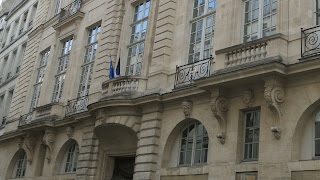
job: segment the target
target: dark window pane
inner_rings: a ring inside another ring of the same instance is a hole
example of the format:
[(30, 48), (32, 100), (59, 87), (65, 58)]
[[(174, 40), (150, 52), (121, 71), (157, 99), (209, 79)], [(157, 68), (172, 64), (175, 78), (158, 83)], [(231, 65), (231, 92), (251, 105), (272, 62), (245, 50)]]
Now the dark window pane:
[(191, 161), (192, 151), (187, 151), (186, 154), (186, 159), (185, 164), (191, 164)]
[(259, 134), (260, 130), (259, 129), (255, 129), (254, 132), (254, 137), (253, 141), (255, 142), (259, 142)]
[(320, 138), (320, 122), (316, 122), (315, 125), (315, 138)]
[(197, 150), (196, 152), (195, 150), (195, 154), (194, 163), (196, 163), (194, 164), (201, 163), (200, 158), (201, 154), (201, 150)]
[(194, 135), (194, 125), (195, 124), (189, 126), (188, 138), (189, 137), (193, 137)]
[(185, 151), (186, 149), (186, 140), (184, 139), (182, 139), (181, 144), (181, 151)]
[(184, 152), (180, 152), (180, 158), (179, 163), (180, 165), (184, 164)]
[(315, 156), (320, 156), (320, 140), (315, 140)]
[(207, 161), (207, 159), (208, 149), (204, 149), (202, 152), (202, 163), (206, 163)]
[(245, 143), (253, 142), (253, 130), (247, 129), (246, 130), (245, 139)]
[(258, 158), (259, 148), (259, 144), (258, 143), (254, 143), (253, 146), (253, 158), (257, 158), (256, 159)]

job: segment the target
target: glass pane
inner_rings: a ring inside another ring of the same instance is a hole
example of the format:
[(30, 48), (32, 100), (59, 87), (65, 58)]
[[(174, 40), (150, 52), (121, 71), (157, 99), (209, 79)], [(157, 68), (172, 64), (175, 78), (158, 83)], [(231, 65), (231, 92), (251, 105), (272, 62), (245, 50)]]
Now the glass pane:
[(259, 142), (259, 134), (260, 130), (259, 129), (255, 129), (254, 132), (254, 137), (253, 141), (255, 142)]
[(254, 118), (253, 113), (247, 113), (246, 116), (246, 127), (252, 127), (253, 126), (253, 122)]
[(202, 145), (202, 137), (198, 137), (196, 141), (196, 149), (201, 149)]
[(206, 163), (207, 162), (207, 158), (208, 154), (207, 156), (208, 152), (208, 149), (204, 149), (202, 152), (202, 163)]
[(180, 152), (179, 164), (181, 165), (184, 164), (184, 152)]
[(252, 1), (247, 1), (245, 4), (245, 12), (246, 12), (250, 11), (252, 7), (251, 8), (252, 4)]
[(191, 139), (189, 139), (187, 143), (187, 150), (192, 150), (193, 148), (193, 140)]
[(186, 159), (185, 164), (191, 164), (192, 151), (187, 151), (186, 154)]
[(320, 140), (315, 140), (315, 156), (320, 156)]
[(194, 124), (193, 124), (189, 126), (188, 137), (189, 137), (193, 138), (194, 134)]
[(181, 142), (181, 149), (179, 150), (184, 151), (186, 150), (186, 139), (182, 139)]
[(315, 125), (315, 138), (320, 138), (320, 122), (316, 122)]
[(251, 29), (252, 32), (251, 33), (253, 34), (258, 32), (258, 21), (256, 21), (252, 23), (252, 31)]
[(271, 10), (270, 9), (270, 5), (268, 5), (264, 7), (263, 15), (265, 16), (270, 14)]
[(202, 136), (203, 134), (203, 126), (200, 122), (197, 127), (198, 127), (197, 130), (197, 136)]
[(259, 8), (259, 0), (253, 0), (253, 8), (251, 9), (255, 9)]
[(204, 137), (203, 140), (202, 148), (203, 147), (204, 148), (208, 148), (208, 139), (209, 141), (208, 137)]
[(194, 162), (195, 164), (200, 163), (201, 163), (201, 158), (200, 160), (201, 154), (201, 150), (196, 150), (195, 153)]
[(253, 21), (258, 19), (259, 15), (259, 9), (252, 11), (252, 19)]
[(252, 158), (252, 144), (246, 144), (245, 147), (245, 159), (249, 159)]
[(253, 130), (247, 129), (246, 131), (245, 138), (245, 142), (248, 143), (253, 142)]
[(259, 144), (258, 143), (254, 143), (253, 146), (253, 158), (258, 158), (259, 148)]
[(271, 18), (270, 17), (266, 17), (265, 19), (264, 17), (263, 24), (263, 29), (270, 28), (271, 26), (270, 27), (271, 23)]
[(277, 7), (277, 2), (274, 2), (272, 5), (271, 10), (272, 8), (271, 12), (272, 10), (272, 13), (276, 13)]

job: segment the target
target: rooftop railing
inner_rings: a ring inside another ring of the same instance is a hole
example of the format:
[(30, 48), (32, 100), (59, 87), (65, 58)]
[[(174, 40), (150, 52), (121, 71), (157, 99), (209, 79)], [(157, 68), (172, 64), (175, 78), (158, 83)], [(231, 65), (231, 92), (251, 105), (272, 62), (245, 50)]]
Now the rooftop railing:
[(305, 29), (301, 28), (301, 57), (304, 58), (320, 55), (320, 26), (316, 26), (311, 28)]
[(82, 0), (76, 0), (74, 1), (65, 7), (61, 9), (59, 20), (59, 22), (65, 21), (64, 20), (80, 11), (81, 1)]
[(182, 66), (176, 67), (176, 71), (175, 78), (174, 88), (180, 87), (192, 84), (194, 81), (195, 80), (206, 77), (209, 77), (210, 75), (211, 63), (213, 59), (212, 56), (210, 58), (204, 59), (200, 61), (188, 64)]
[(66, 116), (71, 116), (71, 115), (87, 111), (88, 101), (88, 96), (83, 96), (72, 100), (68, 100), (66, 108)]

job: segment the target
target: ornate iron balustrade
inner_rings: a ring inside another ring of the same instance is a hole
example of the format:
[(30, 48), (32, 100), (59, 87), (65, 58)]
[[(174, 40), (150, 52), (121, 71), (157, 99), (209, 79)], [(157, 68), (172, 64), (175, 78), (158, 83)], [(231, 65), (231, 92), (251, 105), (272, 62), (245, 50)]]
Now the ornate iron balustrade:
[(315, 26), (317, 27), (314, 27), (306, 29), (301, 29), (301, 57), (304, 58), (313, 56), (320, 55), (320, 26)]
[(195, 80), (210, 76), (210, 70), (211, 66), (212, 56), (210, 58), (206, 59), (193, 63), (192, 63), (178, 67), (177, 65), (176, 70), (175, 79), (174, 88), (180, 87), (192, 84), (194, 81)]
[(87, 111), (88, 101), (88, 96), (83, 96), (72, 100), (68, 100), (66, 108), (66, 116), (68, 116), (79, 113)]
[(1, 124), (0, 127), (5, 127), (7, 119), (6, 116), (4, 116)]
[(19, 126), (22, 126), (30, 123), (32, 119), (32, 114), (34, 113), (30, 112), (24, 115), (21, 115), (19, 121)]
[(71, 16), (75, 14), (80, 11), (81, 1), (82, 0), (75, 0), (75, 1), (71, 3), (62, 9), (61, 10), (59, 20), (59, 22), (61, 22)]

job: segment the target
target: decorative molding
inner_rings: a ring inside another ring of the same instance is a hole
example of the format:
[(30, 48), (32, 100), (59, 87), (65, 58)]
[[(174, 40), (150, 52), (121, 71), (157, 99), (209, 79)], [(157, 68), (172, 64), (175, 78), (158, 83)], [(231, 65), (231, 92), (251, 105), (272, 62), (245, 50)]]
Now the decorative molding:
[(190, 118), (191, 116), (193, 106), (193, 102), (191, 100), (187, 100), (187, 99), (182, 102), (182, 107), (185, 118)]
[(66, 133), (69, 138), (72, 138), (74, 133), (74, 128), (69, 126), (70, 127), (67, 127)]
[(277, 77), (272, 77), (271, 79), (267, 79), (265, 83), (266, 83), (265, 86), (264, 97), (268, 105), (268, 108), (272, 111), (273, 115), (273, 125), (271, 128), (271, 132), (273, 132), (276, 139), (280, 139), (281, 137), (281, 129), (280, 124), (282, 120), (282, 110), (281, 106), (284, 101), (285, 95), (284, 88), (283, 90), (283, 85)]
[(212, 99), (210, 103), (211, 109), (213, 113), (215, 118), (217, 119), (220, 126), (220, 131), (217, 135), (216, 137), (218, 138), (221, 144), (223, 144), (225, 143), (226, 133), (227, 117), (227, 112), (229, 109), (229, 103), (227, 99), (227, 98), (224, 97), (219, 95), (219, 96), (212, 97)]
[(244, 90), (243, 95), (243, 100), (247, 107), (252, 107), (254, 103), (254, 94), (253, 90), (249, 89), (245, 89), (247, 90)]
[(45, 133), (42, 140), (44, 145), (48, 147), (47, 148), (46, 158), (48, 161), (49, 164), (51, 161), (51, 156), (53, 148), (54, 141), (55, 143), (56, 134), (55, 130), (51, 129), (47, 129), (46, 131), (45, 129)]

